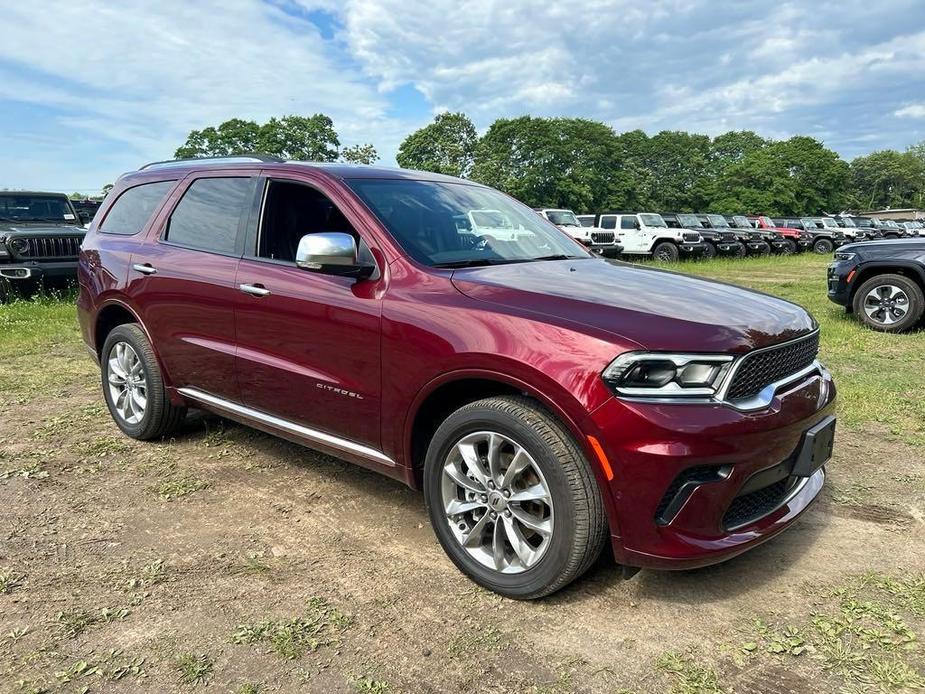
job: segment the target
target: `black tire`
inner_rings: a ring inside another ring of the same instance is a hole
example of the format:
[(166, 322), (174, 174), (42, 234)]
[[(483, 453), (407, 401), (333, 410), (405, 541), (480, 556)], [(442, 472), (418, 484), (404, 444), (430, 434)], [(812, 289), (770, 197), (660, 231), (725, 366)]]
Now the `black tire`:
[(832, 253), (834, 250), (834, 244), (831, 239), (825, 238), (820, 238), (815, 240), (812, 247), (815, 253), (824, 255)]
[[(868, 279), (858, 287), (852, 300), (853, 312), (860, 322), (877, 331), (891, 333), (904, 332), (914, 327), (922, 318), (925, 307), (925, 297), (920, 286), (905, 276), (896, 274), (882, 274)], [(887, 308), (870, 316), (865, 309), (868, 296), (878, 288), (894, 287), (900, 289), (907, 301), (897, 303), (896, 308), (904, 311), (902, 317), (897, 318), (894, 312), (889, 314), (895, 322), (887, 323), (877, 318), (880, 316), (887, 317)]]
[(798, 245), (794, 240), (790, 239), (785, 239), (785, 249), (783, 253), (785, 255), (790, 255), (798, 253)]
[[(451, 414), (436, 431), (427, 450), (424, 472), (424, 493), (430, 519), (437, 537), (450, 559), (464, 574), (483, 587), (510, 598), (525, 600), (539, 598), (559, 590), (583, 574), (599, 556), (607, 537), (608, 529), (601, 497), (590, 466), (575, 440), (553, 416), (527, 397), (504, 396), (485, 399), (468, 404)], [(503, 573), (483, 565), (462, 547), (451, 529), (443, 504), (442, 489), (445, 460), (463, 436), (488, 430), (517, 441), (530, 454), (545, 478), (553, 504), (555, 523), (545, 552), (536, 564), (518, 573)]]
[[(106, 338), (101, 354), (101, 378), (104, 397), (113, 419), (119, 428), (129, 437), (140, 440), (149, 440), (162, 438), (176, 430), (185, 417), (186, 408), (173, 405), (167, 395), (162, 374), (152, 347), (143, 330), (136, 324), (122, 324), (113, 329)], [(146, 402), (143, 415), (138, 422), (128, 422), (119, 412), (113, 399), (109, 383), (110, 371), (110, 359), (118, 343), (127, 343), (134, 351), (140, 361), (143, 375), (146, 380)]]
[(702, 258), (708, 260), (715, 258), (718, 254), (717, 248), (713, 243), (709, 241), (704, 241), (704, 252)]
[(680, 254), (678, 248), (674, 243), (665, 241), (657, 244), (656, 245), (653, 250), (653, 258), (658, 261), (663, 262), (678, 262)]
[(742, 242), (737, 242), (736, 249), (734, 253), (734, 257), (739, 258), (744, 258), (747, 254), (747, 250), (745, 246)]
[(765, 242), (758, 250), (758, 257), (768, 257), (771, 253), (771, 248), (769, 244)]

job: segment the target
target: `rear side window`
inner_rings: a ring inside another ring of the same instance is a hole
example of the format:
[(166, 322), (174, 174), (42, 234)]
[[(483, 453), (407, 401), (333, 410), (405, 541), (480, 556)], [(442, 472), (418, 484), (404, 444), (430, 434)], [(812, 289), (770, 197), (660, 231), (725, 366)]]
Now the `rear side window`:
[(135, 186), (124, 191), (115, 202), (107, 214), (99, 229), (103, 233), (123, 235), (131, 235), (136, 234), (144, 228), (169, 191), (173, 188), (175, 181), (162, 181)]
[(171, 215), (166, 232), (166, 240), (171, 243), (196, 249), (225, 254), (234, 254), (238, 249), (239, 229), (244, 212), (249, 206), (252, 178), (204, 178), (195, 180), (190, 186)]
[(612, 216), (602, 216), (600, 219), (600, 227), (604, 229), (616, 229), (616, 217)]

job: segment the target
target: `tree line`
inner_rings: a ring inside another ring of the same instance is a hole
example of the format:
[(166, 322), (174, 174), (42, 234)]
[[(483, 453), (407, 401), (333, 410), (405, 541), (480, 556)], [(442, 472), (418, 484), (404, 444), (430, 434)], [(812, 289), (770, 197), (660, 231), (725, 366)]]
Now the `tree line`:
[[(883, 149), (847, 162), (814, 137), (795, 136), (785, 140), (769, 140), (751, 131), (731, 131), (715, 137), (679, 131), (663, 131), (651, 136), (640, 130), (618, 133), (604, 123), (580, 118), (548, 118), (527, 116), (497, 119), (480, 137), (472, 121), (463, 113), (443, 113), (402, 141), (395, 159), (400, 166), (467, 178), (501, 189), (529, 205), (562, 207), (581, 212), (633, 209), (764, 213), (785, 216), (925, 205), (925, 140), (903, 152)], [(263, 124), (237, 119), (190, 133), (176, 157), (217, 156), (260, 151), (289, 159), (374, 163), (379, 157), (371, 143), (342, 147), (332, 120), (325, 115), (276, 117)]]

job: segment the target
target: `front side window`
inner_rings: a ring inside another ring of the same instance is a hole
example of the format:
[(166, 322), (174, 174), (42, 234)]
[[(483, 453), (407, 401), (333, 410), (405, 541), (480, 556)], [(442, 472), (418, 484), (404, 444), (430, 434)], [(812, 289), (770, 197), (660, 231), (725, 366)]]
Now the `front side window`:
[(165, 239), (170, 243), (196, 249), (225, 254), (235, 254), (238, 250), (239, 226), (249, 202), (252, 183), (251, 178), (200, 178), (191, 184), (174, 210), (168, 223)]
[(559, 258), (591, 258), (587, 251), (531, 209), (490, 188), (460, 183), (390, 179), (353, 179), (346, 182), (378, 218), (401, 247), (418, 262), (434, 267), (459, 267), (469, 265), (489, 265)]
[(635, 229), (637, 226), (637, 221), (635, 217), (631, 216), (625, 216), (621, 217), (620, 224), (620, 229)]
[(66, 197), (59, 195), (3, 194), (0, 198), (0, 221), (21, 222), (65, 222), (72, 223), (76, 222), (76, 216)]
[(104, 233), (123, 235), (132, 235), (141, 231), (146, 226), (152, 215), (175, 184), (173, 180), (143, 184), (125, 190), (113, 204), (99, 228)]

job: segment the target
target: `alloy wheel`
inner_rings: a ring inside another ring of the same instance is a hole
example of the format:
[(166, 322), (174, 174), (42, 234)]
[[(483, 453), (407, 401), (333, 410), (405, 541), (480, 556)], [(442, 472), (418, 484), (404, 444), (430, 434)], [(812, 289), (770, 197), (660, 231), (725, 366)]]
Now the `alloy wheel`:
[(882, 325), (891, 325), (902, 319), (909, 310), (909, 298), (905, 291), (899, 287), (889, 284), (883, 284), (872, 289), (865, 297), (863, 307), (865, 314), (873, 321)]
[(480, 431), (463, 436), (451, 449), (444, 462), (441, 483), (442, 500), (447, 523), (457, 542), (469, 555), (483, 566), (505, 574), (521, 573), (535, 566), (543, 557), (550, 544), (554, 527), (553, 501), (547, 481), (531, 454), (513, 439), (494, 431)]
[(147, 378), (141, 361), (133, 347), (126, 342), (120, 341), (115, 344), (109, 354), (107, 376), (111, 399), (115, 411), (122, 420), (129, 424), (137, 424), (144, 416), (147, 405)]

